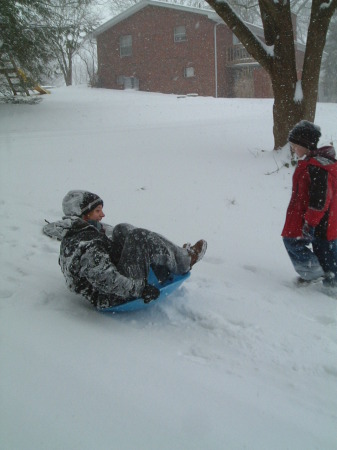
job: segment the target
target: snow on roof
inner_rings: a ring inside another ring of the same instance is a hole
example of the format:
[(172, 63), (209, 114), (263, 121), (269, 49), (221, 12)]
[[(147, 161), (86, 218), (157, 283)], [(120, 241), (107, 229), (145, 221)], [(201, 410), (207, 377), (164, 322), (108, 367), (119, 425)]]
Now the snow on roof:
[(177, 10), (203, 15), (216, 22), (223, 22), (219, 15), (212, 9), (199, 8), (167, 3), (157, 0), (143, 0), (129, 8), (120, 14), (114, 17), (97, 28), (93, 33), (94, 37), (99, 35), (120, 22), (130, 17), (147, 6), (154, 6)]
[[(221, 23), (226, 24), (223, 20), (213, 9), (199, 8), (168, 3), (157, 0), (143, 0), (136, 4), (104, 23), (93, 32), (93, 36), (96, 37), (120, 22), (130, 17), (147, 6), (154, 6), (182, 11), (207, 16), (211, 20), (217, 23)], [(264, 38), (264, 30), (261, 26), (245, 22), (249, 29), (257, 36)], [(304, 51), (305, 47), (306, 46), (296, 41), (297, 49)]]

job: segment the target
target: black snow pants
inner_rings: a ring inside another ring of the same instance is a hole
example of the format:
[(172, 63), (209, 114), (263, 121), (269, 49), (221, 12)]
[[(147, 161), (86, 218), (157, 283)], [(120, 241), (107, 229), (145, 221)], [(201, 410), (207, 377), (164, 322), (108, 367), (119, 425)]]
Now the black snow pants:
[(132, 225), (123, 223), (114, 227), (112, 238), (116, 248), (118, 261), (117, 269), (122, 275), (139, 280), (147, 280), (150, 268), (150, 266), (160, 282), (165, 281), (172, 274), (183, 274), (189, 271), (191, 260), (187, 250), (176, 245), (157, 233), (141, 228), (137, 228)]

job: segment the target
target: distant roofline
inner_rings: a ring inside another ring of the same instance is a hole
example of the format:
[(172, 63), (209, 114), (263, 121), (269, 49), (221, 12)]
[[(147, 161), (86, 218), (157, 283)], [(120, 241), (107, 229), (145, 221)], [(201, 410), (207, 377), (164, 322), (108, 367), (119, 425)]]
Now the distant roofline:
[(207, 16), (211, 20), (215, 22), (224, 22), (220, 17), (215, 11), (210, 9), (198, 8), (180, 5), (168, 3), (157, 0), (143, 0), (138, 3), (134, 5), (118, 15), (109, 20), (100, 26), (93, 32), (93, 36), (97, 36), (101, 34), (110, 28), (114, 26), (120, 22), (130, 17), (147, 6), (154, 6), (183, 11), (202, 15)]
[[(96, 37), (122, 21), (130, 17), (147, 6), (154, 6), (178, 10), (205, 16), (216, 23), (222, 23), (226, 25), (222, 18), (212, 9), (199, 8), (174, 4), (165, 2), (158, 0), (143, 0), (132, 6), (123, 12), (104, 23), (95, 30), (93, 31), (92, 35)], [(264, 31), (263, 27), (246, 22), (245, 23), (249, 29), (255, 33), (259, 37), (264, 37)], [(304, 51), (306, 46), (298, 41), (294, 41), (298, 49)]]

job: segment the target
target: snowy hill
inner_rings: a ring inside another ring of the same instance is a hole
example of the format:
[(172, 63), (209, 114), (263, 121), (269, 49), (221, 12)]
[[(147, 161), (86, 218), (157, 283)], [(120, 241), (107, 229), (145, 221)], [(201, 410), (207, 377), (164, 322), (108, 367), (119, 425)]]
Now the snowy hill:
[[(272, 100), (193, 98), (135, 92), (119, 92), (82, 87), (56, 89), (38, 105), (0, 105), (1, 189), (1, 213), (0, 362), (1, 403), (0, 424), (2, 450), (229, 450), (337, 449), (337, 300), (325, 295), (320, 286), (297, 288), (294, 284), (295, 275), (280, 236), (291, 191), (292, 168), (282, 167), (289, 156), (272, 152)], [(70, 189), (86, 189), (98, 193), (104, 200), (105, 223), (127, 222), (157, 231), (179, 244), (206, 238), (209, 251), (179, 292), (161, 304), (136, 313), (108, 315), (97, 313), (84, 299), (68, 291), (58, 265), (59, 243), (41, 234), (44, 219), (57, 220), (62, 216), (61, 201)], [(316, 121), (322, 128), (321, 144), (337, 140), (337, 104), (318, 104)]]

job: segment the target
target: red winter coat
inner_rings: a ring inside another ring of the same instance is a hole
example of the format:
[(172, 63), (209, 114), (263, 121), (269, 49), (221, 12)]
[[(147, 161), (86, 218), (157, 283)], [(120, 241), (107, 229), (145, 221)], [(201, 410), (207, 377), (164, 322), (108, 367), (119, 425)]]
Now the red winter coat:
[(297, 238), (302, 237), (302, 231), (305, 220), (311, 227), (315, 227), (315, 236), (322, 239), (331, 240), (337, 239), (337, 161), (330, 155), (334, 155), (334, 149), (331, 147), (324, 147), (310, 153), (308, 157), (303, 160), (299, 161), (293, 176), (292, 196), (288, 207), (285, 224), (282, 233), (282, 237), (293, 238)]

